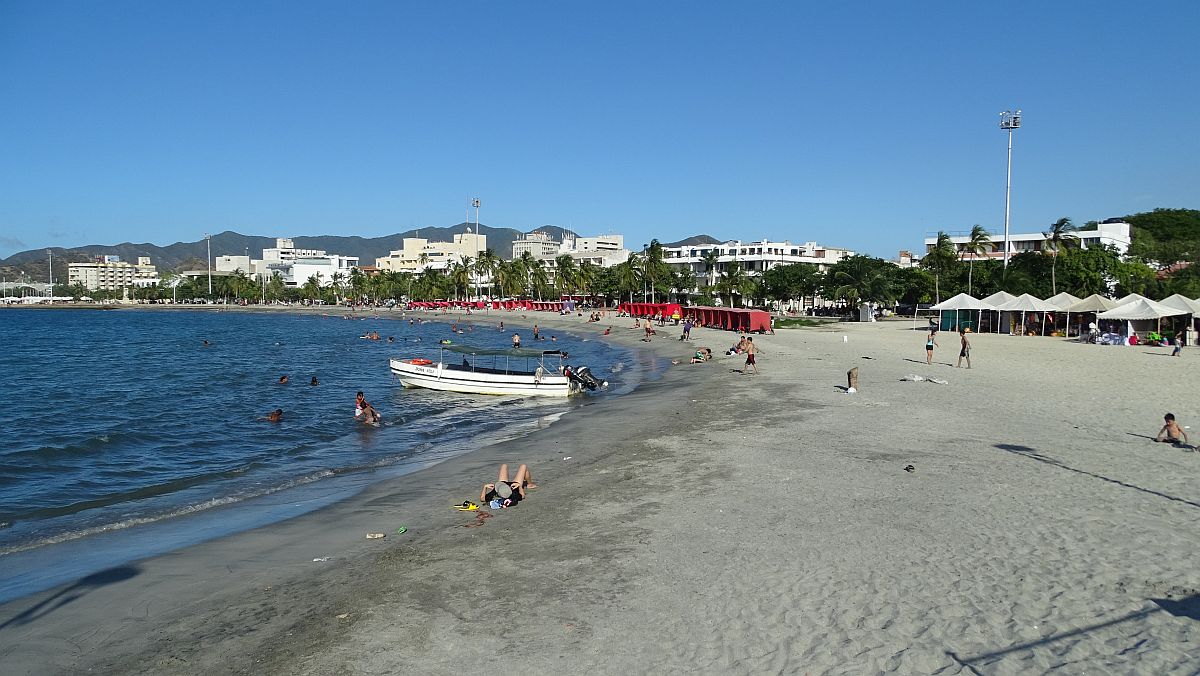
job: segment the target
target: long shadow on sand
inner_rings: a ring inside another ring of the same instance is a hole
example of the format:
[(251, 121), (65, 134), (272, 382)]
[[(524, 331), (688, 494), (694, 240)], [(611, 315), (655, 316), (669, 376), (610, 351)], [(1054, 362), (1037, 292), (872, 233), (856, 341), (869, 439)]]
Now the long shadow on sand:
[(1149, 608), (1124, 615), (1120, 617), (1065, 632), (1051, 635), (1037, 640), (1014, 645), (1008, 648), (966, 657), (959, 656), (953, 651), (946, 651), (947, 655), (974, 674), (982, 676), (983, 672), (979, 671), (973, 663), (985, 662), (1012, 653), (1035, 648), (1064, 639), (1082, 635), (1107, 627), (1144, 618), (1155, 613), (1166, 612), (1176, 617), (1200, 621), (1200, 595), (1193, 595), (1179, 600), (1163, 599), (1150, 599), (1157, 607)]
[(80, 579), (4, 622), (0, 626), (1, 631), (11, 626), (29, 624), (69, 604), (96, 588), (130, 579), (141, 573), (141, 568), (131, 565), (123, 565), (98, 572)]
[(1112, 484), (1156, 496), (1193, 507), (1200, 508), (1200, 503), (1195, 502), (1150, 489), (1145, 488), (1069, 466), (1055, 459), (1039, 453), (1034, 449), (1026, 446), (1007, 444), (995, 444), (996, 448), (1062, 469), (1099, 479)]

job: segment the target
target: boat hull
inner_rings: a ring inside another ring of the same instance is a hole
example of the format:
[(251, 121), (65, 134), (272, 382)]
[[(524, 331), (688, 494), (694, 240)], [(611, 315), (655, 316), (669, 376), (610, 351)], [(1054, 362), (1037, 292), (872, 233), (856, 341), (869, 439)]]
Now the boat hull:
[(578, 391), (578, 386), (563, 375), (551, 372), (542, 374), (514, 372), (504, 373), (491, 370), (469, 370), (436, 362), (428, 364), (413, 364), (412, 360), (390, 359), (390, 370), (406, 388), (418, 388), (472, 394), (565, 397)]

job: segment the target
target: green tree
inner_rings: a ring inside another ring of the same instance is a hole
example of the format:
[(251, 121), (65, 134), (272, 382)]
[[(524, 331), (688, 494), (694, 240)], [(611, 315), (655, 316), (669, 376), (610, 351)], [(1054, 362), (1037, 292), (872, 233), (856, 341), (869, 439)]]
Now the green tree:
[(743, 296), (752, 292), (756, 283), (747, 275), (744, 266), (735, 258), (727, 264), (721, 274), (717, 289), (729, 295), (729, 307), (735, 307), (734, 295)]
[(319, 272), (309, 277), (303, 286), (303, 290), (306, 296), (310, 300), (316, 300), (321, 294), (321, 276)]
[(797, 300), (815, 294), (822, 284), (822, 274), (816, 265), (807, 263), (795, 263), (773, 267), (764, 273), (762, 280), (764, 297), (772, 300), (785, 301)]
[[(474, 272), (481, 278), (487, 280), (493, 280), (495, 272), (501, 260), (492, 248), (488, 248), (480, 253), (475, 263), (475, 268)], [(494, 286), (490, 293), (495, 293)]]
[(1052, 295), (1057, 295), (1056, 270), (1059, 253), (1067, 247), (1078, 243), (1078, 236), (1073, 233), (1078, 229), (1068, 217), (1063, 217), (1051, 225), (1049, 230), (1044, 233), (1047, 250), (1051, 252), (1052, 257), (1051, 274), (1051, 282)]
[(942, 231), (938, 231), (936, 244), (927, 252), (920, 263), (921, 267), (929, 270), (934, 274), (935, 288), (935, 302), (940, 302), (940, 282), (955, 271), (960, 265), (954, 244), (949, 235)]
[(715, 246), (708, 250), (702, 255), (701, 260), (705, 267), (705, 272), (707, 276), (707, 286), (713, 287), (716, 282), (716, 277), (719, 265), (719, 252)]
[(968, 288), (967, 293), (971, 296), (973, 289), (973, 270), (976, 257), (990, 251), (992, 247), (992, 242), (989, 234), (981, 225), (977, 224), (972, 227), (969, 239), (960, 255), (960, 259), (967, 254), (971, 254), (968, 269)]
[(842, 259), (829, 268), (826, 274), (826, 293), (832, 297), (845, 300), (851, 308), (857, 308), (861, 302), (885, 303), (894, 301), (897, 295), (897, 287), (894, 276), (897, 268), (886, 260), (860, 255)]
[(576, 276), (578, 271), (575, 260), (568, 254), (562, 254), (555, 258), (555, 276), (556, 284), (560, 292), (568, 295), (573, 294), (576, 284)]

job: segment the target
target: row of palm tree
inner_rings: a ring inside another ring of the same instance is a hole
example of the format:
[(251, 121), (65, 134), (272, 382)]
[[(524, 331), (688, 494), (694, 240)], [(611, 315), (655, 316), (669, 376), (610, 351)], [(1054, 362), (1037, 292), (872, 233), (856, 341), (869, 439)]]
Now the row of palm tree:
[[(993, 243), (989, 234), (981, 225), (975, 224), (972, 229), (967, 242), (957, 250), (950, 236), (939, 230), (935, 243), (922, 260), (922, 266), (934, 273), (935, 287), (935, 302), (940, 302), (940, 278), (953, 260), (960, 262), (970, 253), (968, 272), (968, 295), (973, 293), (973, 270), (975, 258), (992, 250)], [(1078, 244), (1079, 238), (1075, 233), (1078, 229), (1068, 217), (1057, 219), (1043, 234), (1045, 238), (1045, 250), (1051, 254), (1052, 290), (1057, 295), (1056, 267), (1060, 252)]]

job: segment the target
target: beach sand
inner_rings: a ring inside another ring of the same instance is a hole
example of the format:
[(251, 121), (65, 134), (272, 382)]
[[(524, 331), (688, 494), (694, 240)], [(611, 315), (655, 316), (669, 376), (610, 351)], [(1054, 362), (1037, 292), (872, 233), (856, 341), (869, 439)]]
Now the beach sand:
[[(712, 364), (675, 366), (629, 395), (588, 406), (530, 435), (379, 485), (345, 502), (296, 519), (135, 563), (115, 572), (0, 606), (0, 658), (6, 673), (453, 674), (506, 667), (523, 673), (867, 673), (958, 674), (1097, 673), (1191, 674), (1200, 668), (1200, 576), (1194, 554), (1200, 531), (1200, 453), (1151, 442), (1168, 410), (1185, 426), (1200, 421), (1200, 410), (1186, 385), (1196, 380), (1200, 350), (1172, 359), (1167, 348), (1084, 346), (1050, 338), (973, 335), (972, 370), (953, 368), (958, 336), (942, 333), (934, 367), (924, 365), (924, 334), (908, 321), (787, 330), (759, 338), (761, 375), (742, 375), (742, 358), (720, 356)], [(539, 484), (526, 503), (485, 520), (449, 509), (450, 504), (474, 498), (500, 462), (529, 463)], [(736, 337), (731, 333), (697, 329), (691, 346), (677, 342), (678, 329), (666, 326), (649, 348), (685, 360), (697, 345), (721, 354)], [(642, 345), (628, 318), (587, 325), (576, 318), (530, 313), (526, 322), (591, 336), (613, 324), (616, 341)], [(847, 369), (860, 368), (859, 393), (844, 393)], [(475, 320), (520, 325), (518, 312)], [(901, 381), (908, 374), (938, 377), (948, 384)], [(365, 541), (367, 532), (388, 532), (385, 540)]]

